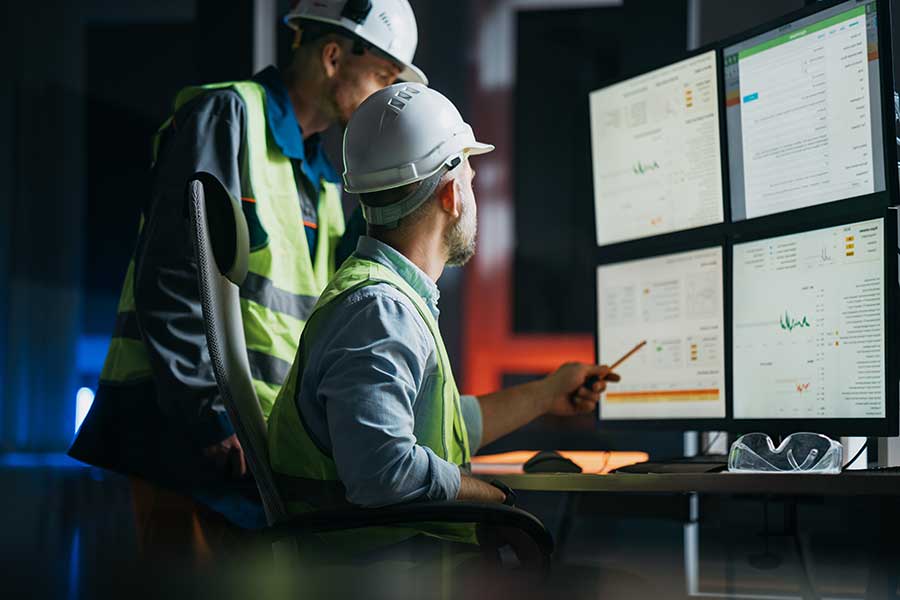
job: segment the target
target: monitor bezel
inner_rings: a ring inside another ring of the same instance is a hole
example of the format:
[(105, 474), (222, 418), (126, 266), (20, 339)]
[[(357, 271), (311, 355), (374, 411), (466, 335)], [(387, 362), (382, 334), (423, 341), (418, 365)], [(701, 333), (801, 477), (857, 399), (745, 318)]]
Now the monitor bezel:
[(848, 219), (845, 215), (822, 216), (817, 223), (810, 222), (798, 227), (796, 223), (781, 222), (776, 224), (771, 223), (765, 232), (758, 229), (735, 233), (727, 243), (727, 262), (729, 266), (729, 285), (733, 288), (734, 245), (853, 224), (879, 218), (884, 219), (884, 294), (885, 308), (884, 319), (885, 353), (885, 416), (880, 418), (739, 419), (734, 417), (735, 400), (733, 378), (734, 372), (733, 323), (733, 295), (729, 295), (726, 301), (729, 320), (726, 325), (731, 338), (726, 352), (727, 396), (729, 402), (727, 430), (736, 433), (762, 431), (771, 434), (785, 434), (798, 431), (812, 431), (833, 436), (894, 436), (900, 433), (900, 422), (898, 418), (898, 401), (900, 397), (900, 383), (897, 379), (896, 350), (897, 336), (896, 303), (900, 293), (898, 289), (898, 213), (894, 207), (871, 212), (867, 214), (859, 213)]
[(608, 419), (603, 416), (601, 403), (598, 403), (595, 413), (595, 424), (598, 429), (617, 430), (646, 430), (667, 431), (722, 430), (727, 426), (731, 405), (728, 393), (730, 386), (729, 356), (730, 336), (728, 304), (730, 280), (728, 269), (726, 238), (721, 230), (717, 239), (654, 238), (651, 244), (644, 244), (643, 253), (627, 252), (625, 248), (619, 248), (617, 252), (596, 263), (593, 272), (593, 281), (594, 298), (593, 307), (594, 337), (593, 350), (595, 363), (599, 364), (600, 354), (599, 305), (598, 301), (597, 268), (609, 265), (694, 251), (720, 248), (722, 253), (723, 325), (723, 333), (725, 413), (724, 417), (708, 418), (635, 419)]
[[(878, 38), (882, 118), (882, 151), (884, 156), (885, 182), (884, 190), (810, 206), (739, 220), (733, 219), (730, 171), (730, 155), (724, 168), (727, 176), (728, 187), (725, 193), (730, 225), (740, 225), (783, 215), (791, 214), (802, 220), (810, 220), (817, 217), (817, 211), (826, 210), (832, 214), (841, 214), (851, 218), (856, 214), (886, 209), (892, 204), (891, 199), (896, 197), (899, 188), (897, 168), (890, 168), (897, 163), (897, 149), (895, 129), (892, 42), (890, 2), (886, 0), (875, 0)], [(715, 45), (719, 48), (722, 64), (722, 82), (721, 108), (723, 124), (723, 139), (727, 153), (729, 131), (727, 121), (727, 102), (724, 78), (726, 51), (730, 47), (789, 24), (795, 21), (823, 12), (852, 0), (822, 0), (815, 4), (789, 13), (781, 17), (720, 41)]]
[[(588, 94), (587, 108), (590, 113), (590, 97), (593, 93), (670, 66), (713, 52), (715, 60), (717, 91), (720, 173), (722, 189), (722, 196), (720, 200), (722, 207), (722, 220), (715, 223), (636, 238), (601, 244), (596, 235), (597, 221), (596, 183), (592, 174), (591, 180), (592, 226), (594, 233), (594, 250), (601, 252), (607, 249), (625, 249), (638, 247), (645, 241), (653, 239), (674, 239), (686, 233), (698, 234), (702, 236), (715, 235), (720, 227), (731, 221), (730, 206), (727, 153), (727, 140), (725, 128), (724, 99), (724, 79), (723, 56), (719, 44), (713, 43), (679, 54), (678, 58), (656, 63), (651, 67), (637, 71), (631, 71), (622, 76), (607, 80)], [(592, 138), (591, 158), (593, 163), (593, 136)]]

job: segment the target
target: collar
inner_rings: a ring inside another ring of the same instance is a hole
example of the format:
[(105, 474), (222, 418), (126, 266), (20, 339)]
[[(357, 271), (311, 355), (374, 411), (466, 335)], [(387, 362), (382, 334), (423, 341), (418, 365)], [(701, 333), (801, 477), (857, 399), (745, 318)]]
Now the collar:
[(290, 158), (301, 162), (301, 169), (306, 177), (321, 191), (322, 180), (332, 183), (339, 183), (340, 179), (324, 152), (319, 134), (317, 134), (304, 141), (301, 127), (295, 118), (289, 94), (279, 70), (272, 65), (253, 76), (253, 80), (264, 87), (266, 94), (266, 119), (273, 137), (283, 154)]
[(438, 303), (440, 292), (435, 282), (423, 271), (402, 254), (389, 245), (368, 236), (360, 236), (358, 243), (356, 253), (360, 258), (371, 260), (389, 268), (402, 277), (424, 300), (436, 318), (439, 316)]

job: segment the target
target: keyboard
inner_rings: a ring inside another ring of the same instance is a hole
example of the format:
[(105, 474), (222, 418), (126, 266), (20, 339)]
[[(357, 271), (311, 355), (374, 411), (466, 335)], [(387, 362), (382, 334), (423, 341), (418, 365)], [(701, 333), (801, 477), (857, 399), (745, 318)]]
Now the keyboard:
[(647, 474), (688, 474), (717, 473), (727, 470), (727, 462), (723, 461), (716, 461), (708, 460), (704, 462), (696, 461), (682, 461), (655, 462), (645, 462), (618, 468), (612, 473)]

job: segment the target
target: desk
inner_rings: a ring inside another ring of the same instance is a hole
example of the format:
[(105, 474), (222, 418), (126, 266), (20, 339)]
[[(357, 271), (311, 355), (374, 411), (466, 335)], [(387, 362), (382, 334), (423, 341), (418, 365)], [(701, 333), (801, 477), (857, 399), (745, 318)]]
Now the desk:
[[(754, 474), (714, 473), (692, 474), (638, 474), (624, 473), (602, 474), (487, 473), (482, 470), (477, 476), (486, 480), (499, 480), (514, 489), (525, 492), (558, 492), (567, 497), (560, 524), (555, 533), (560, 553), (564, 551), (576, 513), (603, 514), (614, 520), (624, 518), (674, 518), (683, 523), (684, 585), (687, 596), (711, 595), (703, 583), (701, 563), (701, 523), (711, 521), (706, 533), (718, 533), (719, 539), (703, 542), (705, 546), (722, 549), (721, 556), (741, 555), (729, 542), (721, 543), (721, 538), (735, 540), (736, 544), (759, 543), (765, 548), (763, 556), (773, 552), (787, 556), (786, 547), (801, 546), (800, 540), (810, 540), (810, 519), (797, 517), (797, 499), (811, 498), (811, 512), (830, 497), (830, 505), (854, 507), (839, 511), (835, 527), (844, 529), (848, 538), (860, 540), (868, 550), (868, 570), (864, 586), (866, 597), (897, 598), (900, 557), (900, 513), (897, 509), (897, 498), (900, 494), (900, 473), (851, 471), (837, 475)], [(765, 518), (761, 535), (755, 523), (731, 522), (720, 515), (743, 505), (753, 497), (760, 497)], [(818, 597), (821, 592), (814, 573), (804, 562), (798, 598)], [(732, 573), (747, 561), (721, 570), (722, 576), (714, 595), (731, 596), (726, 592), (744, 581)], [(767, 502), (782, 502), (786, 525), (781, 533), (772, 532), (776, 527), (768, 523)], [(748, 596), (734, 592), (734, 597), (783, 598), (793, 594), (759, 594)], [(773, 541), (771, 551), (768, 539), (781, 539), (782, 547)], [(818, 577), (827, 579), (827, 570), (822, 570)], [(701, 496), (713, 497), (707, 502), (700, 502)], [(682, 497), (682, 502), (673, 502), (673, 496)]]

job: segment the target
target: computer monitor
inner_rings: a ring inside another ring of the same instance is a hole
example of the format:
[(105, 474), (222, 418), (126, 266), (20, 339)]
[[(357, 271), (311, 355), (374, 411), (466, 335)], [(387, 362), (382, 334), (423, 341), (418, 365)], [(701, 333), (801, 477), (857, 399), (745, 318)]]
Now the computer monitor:
[(732, 334), (733, 424), (737, 430), (791, 431), (806, 430), (843, 435), (886, 435), (897, 432), (897, 383), (893, 362), (893, 313), (897, 281), (896, 248), (896, 217), (870, 219), (784, 235), (734, 243), (732, 257)]
[(703, 420), (711, 422), (726, 417), (724, 297), (723, 286), (723, 248), (718, 246), (604, 265), (597, 267), (597, 304), (598, 314), (597, 353), (600, 363), (611, 364), (642, 340), (648, 344), (615, 370), (622, 378), (620, 383), (612, 384), (601, 398), (598, 411), (601, 423), (621, 422), (674, 428), (688, 420), (693, 421), (688, 429), (703, 429)]
[(716, 51), (709, 51), (593, 92), (589, 98), (590, 109), (597, 244), (601, 246), (723, 222), (724, 216), (720, 128), (719, 89)]
[[(886, 188), (885, 105), (882, 84), (885, 73), (880, 56), (880, 34), (889, 40), (888, 29), (880, 33), (876, 0), (851, 0), (842, 2), (724, 48), (727, 140), (732, 221), (737, 221), (884, 192)], [(887, 195), (882, 193), (881, 206), (886, 206)]]

